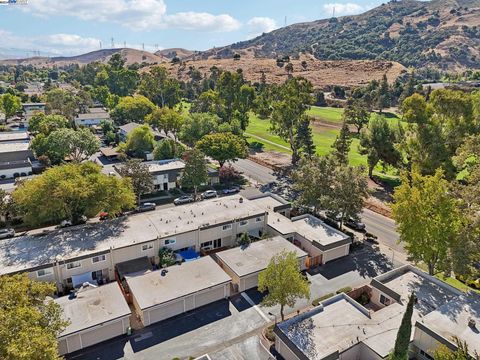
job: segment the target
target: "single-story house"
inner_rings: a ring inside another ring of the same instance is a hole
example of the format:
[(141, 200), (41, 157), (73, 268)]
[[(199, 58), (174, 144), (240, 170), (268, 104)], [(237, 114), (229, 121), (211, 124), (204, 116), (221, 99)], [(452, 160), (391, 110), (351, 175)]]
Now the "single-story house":
[(25, 113), (30, 112), (39, 111), (44, 112), (45, 110), (46, 103), (23, 103), (22, 106), (23, 110)]
[(127, 138), (130, 133), (136, 128), (141, 126), (141, 124), (140, 124), (132, 122), (119, 126), (118, 133), (119, 137), (121, 141), (126, 141)]
[(132, 296), (134, 308), (140, 316), (142, 323), (146, 326), (211, 303), (229, 297), (231, 279), (211, 257), (207, 256), (194, 261), (182, 263), (181, 265), (174, 265), (161, 270), (154, 271), (140, 276), (126, 277), (127, 286)]
[(100, 125), (102, 121), (106, 121), (110, 120), (110, 115), (105, 109), (101, 108), (88, 108), (88, 112), (77, 115), (74, 120), (76, 126), (78, 127), (82, 126), (87, 127), (91, 127)]
[(260, 272), (266, 269), (270, 261), (275, 255), (279, 254), (283, 251), (296, 253), (299, 263), (299, 267), (302, 271), (306, 269), (306, 262), (308, 254), (284, 238), (278, 236), (272, 238), (254, 242), (245, 247), (237, 247), (216, 253), (215, 256), (219, 264), (232, 279), (232, 283), (234, 292), (241, 292), (258, 286), (258, 276)]
[(130, 325), (130, 319), (131, 311), (122, 293), (118, 283), (114, 282), (100, 287), (94, 286), (87, 283), (72, 295), (60, 297), (54, 300), (61, 308), (65, 319), (69, 321), (69, 325), (62, 331), (58, 338), (60, 355), (70, 353), (96, 344), (121, 335), (126, 334), (127, 330)]
[(118, 153), (115, 148), (111, 147), (101, 147), (100, 150), (101, 154), (106, 158), (112, 161), (117, 159), (119, 155), (119, 151)]

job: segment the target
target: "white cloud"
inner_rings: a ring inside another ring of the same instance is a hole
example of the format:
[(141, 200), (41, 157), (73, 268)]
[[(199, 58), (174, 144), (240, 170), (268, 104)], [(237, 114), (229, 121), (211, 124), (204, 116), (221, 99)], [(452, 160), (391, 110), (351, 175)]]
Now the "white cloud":
[(348, 15), (352, 15), (361, 13), (369, 9), (368, 8), (355, 3), (330, 3), (322, 5), (327, 16), (332, 16), (334, 11), (335, 16)]
[(230, 31), (237, 30), (242, 24), (228, 14), (213, 15), (209, 13), (195, 12), (182, 12), (174, 14), (167, 14), (167, 7), (164, 0), (78, 0), (74, 1), (68, 0), (35, 0), (29, 2), (28, 6), (18, 8), (38, 16), (48, 17), (53, 16), (70, 16), (89, 21), (114, 22), (138, 31), (162, 28), (172, 28), (201, 31)]
[(247, 22), (248, 30), (248, 38), (253, 38), (262, 34), (263, 33), (267, 33), (272, 31), (278, 28), (275, 20), (271, 18), (267, 17), (253, 17)]
[[(99, 49), (100, 40), (95, 38), (83, 37), (73, 34), (55, 34), (43, 36), (36, 36), (22, 37), (0, 29), (0, 38), (2, 39), (1, 48), (22, 49), (28, 52), (31, 57), (34, 51), (40, 51), (40, 55), (71, 55), (83, 53)], [(26, 56), (27, 54), (22, 55)]]

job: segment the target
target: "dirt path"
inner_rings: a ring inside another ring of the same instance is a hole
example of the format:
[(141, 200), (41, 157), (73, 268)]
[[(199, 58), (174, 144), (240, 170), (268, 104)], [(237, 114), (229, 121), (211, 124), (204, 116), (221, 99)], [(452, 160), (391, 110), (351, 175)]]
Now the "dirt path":
[(288, 147), (271, 141), (261, 137), (250, 133), (245, 132), (244, 134), (251, 137), (262, 141), (269, 144), (286, 150), (290, 151), (292, 150)]

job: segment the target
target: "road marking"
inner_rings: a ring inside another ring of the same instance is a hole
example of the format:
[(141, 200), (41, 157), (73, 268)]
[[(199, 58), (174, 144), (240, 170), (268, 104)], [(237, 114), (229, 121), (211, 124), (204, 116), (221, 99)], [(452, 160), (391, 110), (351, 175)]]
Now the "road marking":
[(244, 299), (263, 317), (267, 322), (270, 322), (271, 320), (270, 318), (265, 315), (265, 314), (253, 301), (245, 292), (242, 292), (241, 294)]

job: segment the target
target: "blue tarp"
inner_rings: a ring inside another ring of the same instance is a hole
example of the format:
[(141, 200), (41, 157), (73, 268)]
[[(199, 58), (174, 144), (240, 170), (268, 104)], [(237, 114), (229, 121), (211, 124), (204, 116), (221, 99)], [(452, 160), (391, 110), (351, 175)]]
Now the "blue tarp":
[(184, 262), (192, 261), (197, 259), (200, 258), (200, 255), (192, 249), (188, 249), (180, 252), (177, 254), (179, 255), (186, 261)]

